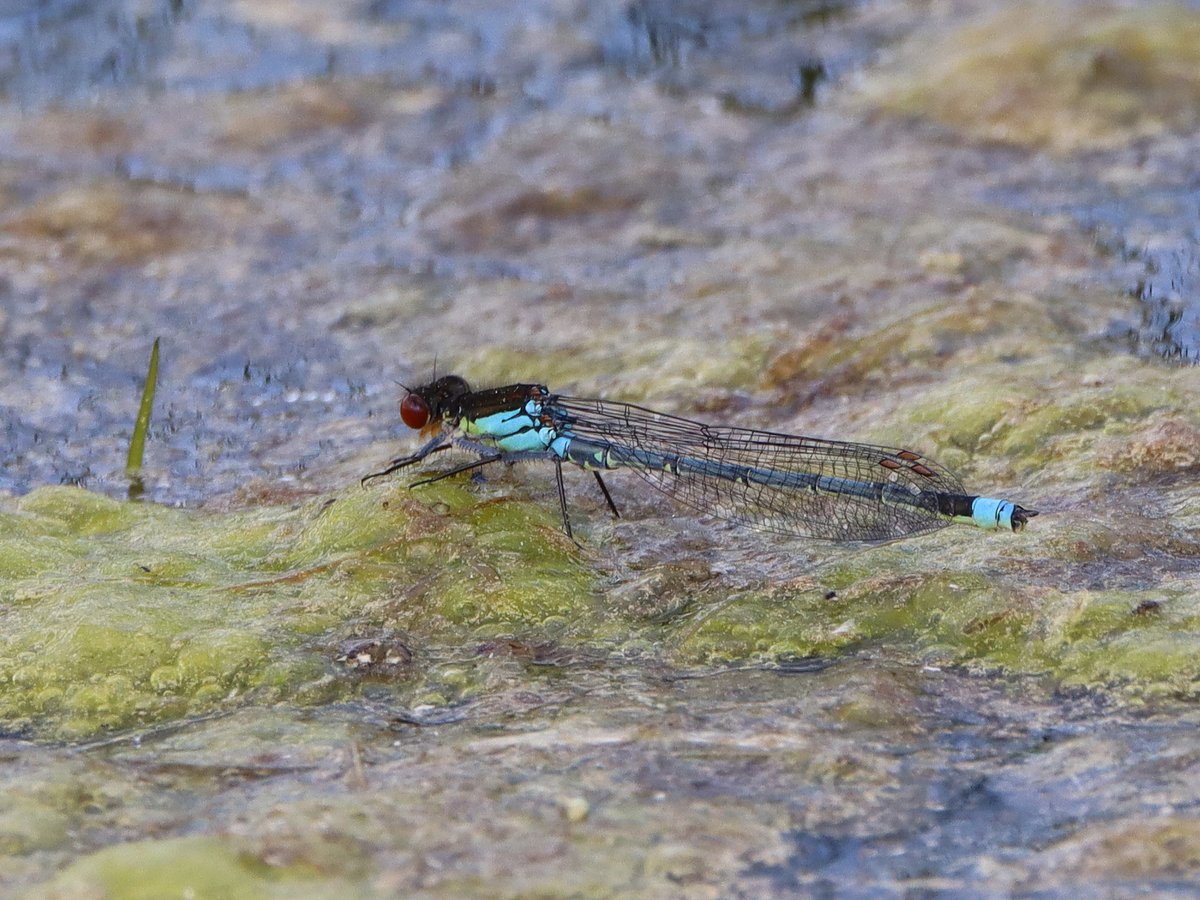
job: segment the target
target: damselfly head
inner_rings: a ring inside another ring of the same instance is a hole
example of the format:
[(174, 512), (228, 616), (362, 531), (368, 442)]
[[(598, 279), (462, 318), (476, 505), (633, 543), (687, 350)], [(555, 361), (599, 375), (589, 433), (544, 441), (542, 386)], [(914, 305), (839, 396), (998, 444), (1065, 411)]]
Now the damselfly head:
[(440, 421), (453, 401), (470, 392), (469, 384), (461, 376), (449, 375), (437, 379), (429, 384), (410, 390), (401, 402), (400, 407), (401, 418), (406, 425), (415, 430), (420, 430), (431, 424), (435, 424)]
[(1033, 509), (1027, 509), (1020, 506), (1014, 506), (1011, 518), (1011, 527), (1014, 532), (1023, 530), (1029, 519), (1038, 515), (1040, 511)]

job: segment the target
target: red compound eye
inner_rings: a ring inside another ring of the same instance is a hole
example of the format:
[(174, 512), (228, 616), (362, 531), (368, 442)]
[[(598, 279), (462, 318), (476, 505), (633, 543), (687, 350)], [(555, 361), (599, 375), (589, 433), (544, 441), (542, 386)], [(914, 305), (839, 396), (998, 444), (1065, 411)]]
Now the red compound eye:
[(414, 393), (408, 393), (399, 406), (402, 420), (410, 429), (420, 430), (429, 422), (431, 413), (427, 402), (420, 396)]

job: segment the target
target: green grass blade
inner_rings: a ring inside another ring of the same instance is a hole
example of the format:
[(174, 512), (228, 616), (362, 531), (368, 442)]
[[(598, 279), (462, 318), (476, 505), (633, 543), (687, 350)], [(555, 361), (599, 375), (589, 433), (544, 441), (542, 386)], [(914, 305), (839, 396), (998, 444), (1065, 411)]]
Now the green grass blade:
[(146, 437), (149, 426), (158, 377), (160, 338), (156, 338), (154, 342), (135, 426), (129, 447), (126, 465), (126, 473), (134, 476), (142, 466)]

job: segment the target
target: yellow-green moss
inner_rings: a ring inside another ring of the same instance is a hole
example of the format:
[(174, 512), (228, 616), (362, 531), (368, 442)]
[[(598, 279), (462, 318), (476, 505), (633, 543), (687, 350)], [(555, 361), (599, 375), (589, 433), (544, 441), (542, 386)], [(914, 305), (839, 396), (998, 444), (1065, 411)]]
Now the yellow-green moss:
[(719, 340), (688, 339), (677, 335), (667, 338), (645, 338), (630, 343), (623, 334), (618, 346), (608, 344), (543, 353), (539, 358), (536, 370), (531, 370), (528, 350), (491, 346), (479, 349), (462, 362), (460, 374), (479, 386), (528, 381), (546, 383), (553, 391), (580, 384), (595, 384), (599, 378), (609, 387), (606, 395), (615, 400), (667, 403), (680, 397), (694, 397), (699, 386), (727, 389), (748, 389), (756, 385), (766, 361), (768, 345), (764, 337), (748, 335), (726, 336)]
[(1143, 388), (1122, 386), (1082, 392), (1028, 414), (1021, 423), (1011, 429), (1000, 444), (1002, 450), (1007, 453), (1030, 453), (1045, 443), (1048, 437), (1079, 432), (1096, 431), (1110, 426), (1136, 428), (1138, 422), (1168, 401), (1161, 388), (1154, 386)]
[(68, 840), (70, 828), (70, 816), (64, 811), (53, 809), (46, 804), (27, 796), (10, 794), (0, 800), (0, 854), (11, 855), (26, 854), (41, 850), (52, 850), (59, 847)]
[(399, 627), (440, 640), (446, 628), (497, 621), (512, 629), (535, 628), (550, 618), (572, 619), (592, 605), (591, 574), (578, 563), (576, 548), (552, 528), (553, 512), (517, 500), (481, 501), (461, 485), (432, 486), (420, 499), (403, 488), (357, 489), (292, 510), (266, 509), (218, 515), (107, 500), (74, 488), (36, 490), (4, 513), (15, 526), (2, 543), (0, 576), (0, 716), (8, 730), (72, 738), (255, 702), (288, 698), (321, 703), (354, 686), (336, 663), (336, 636), (348, 631)]
[(258, 900), (262, 898), (294, 896), (291, 892), (301, 890), (309, 897), (332, 897), (347, 890), (347, 885), (334, 883), (324, 884), (309, 878), (299, 881), (286, 870), (277, 870), (242, 853), (230, 841), (209, 837), (191, 837), (156, 841), (148, 840), (111, 846), (78, 860), (53, 879), (30, 894), (30, 898), (47, 898), (97, 896), (136, 900), (159, 900), (166, 897), (219, 897), (228, 900)]
[[(600, 593), (587, 555), (562, 535), (554, 503), (523, 501), (517, 486), (452, 481), (410, 491), (395, 483), (351, 491), (298, 506), (218, 514), (118, 503), (65, 487), (38, 491), (0, 510), (15, 527), (5, 540), (10, 562), (0, 574), (0, 715), (7, 730), (72, 739), (253, 704), (327, 702), (355, 691), (358, 682), (338, 660), (338, 641), (351, 635), (395, 630), (418, 644), (455, 648), (507, 634), (668, 654), (689, 663), (837, 655), (862, 644), (883, 643), (922, 659), (1040, 673), (1139, 692), (1189, 693), (1194, 674), (1173, 634), (1194, 632), (1196, 614), (1185, 595), (1173, 601), (1167, 614), (1134, 615), (1140, 596), (1115, 591), (1102, 602), (1088, 595), (1063, 595), (1025, 584), (1019, 573), (996, 574), (997, 553), (1022, 546), (1025, 555), (1043, 553), (1063, 562), (1130, 557), (1159, 533), (1088, 527), (1087, 520), (1039, 534), (1041, 519), (1024, 535), (990, 535), (959, 528), (899, 546), (851, 553), (794, 588), (768, 587), (724, 597), (704, 564), (668, 566), (681, 577), (646, 581), (647, 597)], [(418, 676), (399, 678), (410, 701), (438, 703), (477, 694), (488, 677), (486, 667), (466, 665), (467, 684), (446, 683), (436, 665)], [(1136, 389), (1097, 402), (1095, 415), (1124, 421), (1146, 406)], [(979, 413), (981, 425), (1012, 407), (1008, 399)], [(961, 559), (956, 571), (937, 568), (945, 559)], [(1065, 615), (1073, 596), (1083, 606)]]
[(866, 88), (872, 102), (894, 113), (927, 117), (977, 137), (1068, 152), (1115, 146), (1168, 130), (1186, 131), (1200, 125), (1200, 12), (1182, 3), (1152, 2), (1124, 5), (1103, 3), (1058, 2), (1009, 4), (984, 21), (930, 38), (924, 35), (904, 53), (894, 73), (878, 75)]
[(1138, 592), (1074, 593), (1008, 588), (975, 572), (897, 571), (894, 560), (880, 559), (881, 569), (838, 590), (833, 598), (815, 590), (754, 593), (720, 605), (695, 624), (680, 627), (677, 651), (681, 659), (706, 661), (832, 655), (848, 646), (883, 641), (893, 648), (908, 646), (928, 661), (1052, 676), (1063, 682), (1140, 697), (1159, 695), (1193, 697), (1200, 693), (1200, 665), (1195, 652), (1200, 633), (1200, 602), (1190, 595)]
[[(783, 592), (746, 596), (705, 617), (702, 626), (688, 630), (682, 652), (708, 659), (733, 659), (745, 656), (796, 656), (831, 655), (847, 645), (876, 640), (907, 644), (958, 657), (998, 652), (1000, 640), (992, 619), (995, 612), (1013, 608), (1013, 603), (1005, 604), (985, 577), (965, 572), (906, 574), (889, 569), (887, 573), (865, 578), (828, 597), (821, 591), (809, 590), (793, 595)], [(1012, 625), (1006, 625), (999, 633), (1011, 633)]]

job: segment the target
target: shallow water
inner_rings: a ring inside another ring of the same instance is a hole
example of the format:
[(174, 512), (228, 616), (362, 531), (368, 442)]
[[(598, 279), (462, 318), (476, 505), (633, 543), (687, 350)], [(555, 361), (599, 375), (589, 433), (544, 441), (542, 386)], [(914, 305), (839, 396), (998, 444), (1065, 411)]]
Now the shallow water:
[(995, 199), (1039, 216), (1068, 217), (1093, 234), (1099, 251), (1124, 265), (1118, 268), (1127, 292), (1142, 304), (1140, 311), (1132, 309), (1127, 322), (1113, 321), (1110, 334), (1116, 340), (1129, 339), (1139, 352), (1158, 355), (1170, 362), (1196, 363), (1200, 358), (1200, 191), (1200, 175), (1195, 162), (1200, 156), (1195, 135), (1171, 141), (1153, 156), (1136, 147), (1114, 158), (1105, 157), (1080, 167), (1049, 166), (1033, 174), (1025, 173), (995, 191)]
[[(718, 896), (1194, 890), (1200, 856), (1195, 721), (1200, 668), (1200, 369), (1178, 363), (1196, 357), (1196, 151), (1200, 16), (1195, 4), (1048, 2), (997, 11), (984, 2), (536, 3), (121, 3), (0, 11), (0, 454), (0, 727), (3, 731), (0, 886), (47, 896), (378, 894)], [(1023, 535), (989, 535), (961, 528), (874, 549), (799, 544), (684, 515), (631, 475), (609, 481), (624, 517), (613, 522), (585, 472), (567, 480), (580, 549), (560, 534), (552, 471), (533, 465), (409, 492), (403, 479), (360, 489), (358, 478), (415, 444), (397, 418), (398, 383), (422, 382), (436, 367), (483, 385), (528, 380), (717, 421), (914, 447), (950, 465), (971, 487), (1043, 510)], [(123, 467), (152, 340), (162, 335), (163, 367), (138, 504)]]

